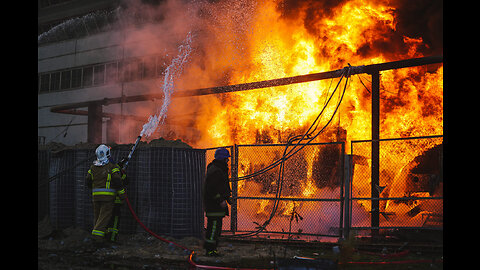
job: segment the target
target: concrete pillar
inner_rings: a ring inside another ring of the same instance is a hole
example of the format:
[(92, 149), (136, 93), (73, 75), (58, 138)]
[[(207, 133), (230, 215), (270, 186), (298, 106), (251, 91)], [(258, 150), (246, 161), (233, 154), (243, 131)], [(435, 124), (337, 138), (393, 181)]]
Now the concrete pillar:
[(87, 142), (90, 143), (98, 144), (102, 143), (102, 105), (97, 103), (90, 103), (88, 106), (88, 123), (87, 138)]
[(107, 122), (106, 134), (106, 138), (107, 144), (115, 143), (119, 143), (120, 122), (121, 120), (120, 121), (121, 116), (111, 116), (109, 120)]

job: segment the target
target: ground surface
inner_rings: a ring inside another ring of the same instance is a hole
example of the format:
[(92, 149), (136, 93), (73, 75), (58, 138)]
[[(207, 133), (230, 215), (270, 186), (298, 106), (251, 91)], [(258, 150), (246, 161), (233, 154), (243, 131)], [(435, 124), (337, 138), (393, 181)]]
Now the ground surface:
[[(289, 242), (289, 244), (270, 241), (236, 241), (229, 239), (223, 239), (219, 247), (219, 252), (224, 255), (218, 258), (206, 257), (201, 239), (190, 237), (179, 239), (165, 238), (195, 251), (194, 262), (199, 265), (241, 268), (274, 269), (443, 269), (443, 255), (441, 247), (432, 248), (428, 246), (424, 247), (406, 242), (395, 244), (363, 244), (358, 241), (353, 241), (338, 243), (309, 243)], [(38, 224), (38, 269), (47, 269), (51, 270), (64, 269), (82, 270), (94, 269), (189, 269), (188, 259), (190, 252), (159, 240), (146, 232), (122, 236), (117, 243), (104, 246), (100, 246), (94, 243), (89, 232), (78, 228), (68, 228), (61, 230), (54, 230), (47, 222), (43, 221)], [(338, 264), (343, 261), (352, 262), (386, 262), (381, 264)], [(295, 256), (316, 259), (316, 261), (309, 260), (293, 259)], [(410, 262), (399, 264), (391, 263), (399, 261)], [(424, 260), (429, 262), (418, 262)]]

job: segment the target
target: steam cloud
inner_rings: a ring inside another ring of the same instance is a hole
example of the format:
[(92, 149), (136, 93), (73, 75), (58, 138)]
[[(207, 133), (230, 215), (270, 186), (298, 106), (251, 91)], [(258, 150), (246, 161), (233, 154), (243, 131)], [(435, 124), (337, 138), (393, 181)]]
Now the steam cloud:
[(178, 56), (174, 58), (171, 64), (167, 67), (165, 71), (164, 80), (162, 88), (164, 94), (163, 103), (162, 105), (155, 115), (149, 117), (149, 119), (147, 123), (143, 125), (143, 128), (140, 134), (141, 137), (145, 135), (148, 137), (154, 132), (159, 124), (163, 124), (167, 115), (168, 108), (170, 104), (172, 94), (175, 89), (175, 81), (181, 74), (190, 54), (192, 50), (191, 43), (192, 45), (192, 36), (191, 32), (189, 32), (183, 44), (180, 45), (178, 50), (179, 52)]

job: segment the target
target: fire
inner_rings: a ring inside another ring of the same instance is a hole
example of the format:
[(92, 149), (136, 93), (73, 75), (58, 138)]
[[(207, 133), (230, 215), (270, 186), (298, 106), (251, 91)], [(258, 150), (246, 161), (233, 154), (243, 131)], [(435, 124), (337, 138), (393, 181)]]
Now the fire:
[[(357, 0), (340, 2), (336, 4), (302, 1), (296, 6), (288, 1), (241, 1), (231, 6), (223, 6), (215, 15), (216, 21), (209, 28), (222, 45), (221, 55), (213, 48), (207, 45), (203, 69), (212, 74), (222, 74), (225, 84), (235, 84), (273, 79), (339, 69), (349, 65), (365, 65), (425, 56), (433, 48), (420, 36), (410, 36), (400, 31), (406, 27), (400, 23), (400, 7), (393, 1), (377, 1)], [(205, 114), (197, 117), (196, 128), (202, 132), (200, 140), (192, 142), (196, 147), (241, 144), (284, 143), (290, 136), (302, 134), (309, 127), (323, 107), (338, 80), (334, 79), (232, 93), (206, 98), (202, 106)], [(380, 138), (395, 138), (443, 134), (443, 64), (430, 67), (423, 66), (380, 72)], [(330, 125), (330, 130), (343, 130), (347, 132), (344, 138), (335, 131), (319, 137), (316, 142), (345, 141), (345, 153), (350, 153), (350, 141), (371, 139), (371, 77), (367, 74), (351, 76), (340, 108)], [(383, 148), (382, 162), (393, 165), (389, 168), (383, 168), (382, 174), (391, 196), (402, 191), (391, 187), (400, 185), (395, 178), (399, 171), (416, 157), (442, 141), (413, 146), (406, 143)], [(301, 192), (290, 196), (313, 197), (321, 191), (315, 186), (311, 177), (315, 153), (305, 157), (308, 167), (305, 178), (300, 180)], [(264, 196), (265, 192), (253, 183), (239, 182), (239, 194), (257, 195)], [(337, 92), (320, 120), (320, 126), (324, 125), (332, 115), (340, 96)], [(245, 175), (259, 169), (254, 167), (251, 160), (240, 157), (239, 176)], [(359, 196), (370, 197), (370, 182), (354, 180), (354, 189), (360, 190)], [(355, 173), (357, 179), (369, 179), (370, 160), (368, 156), (364, 166), (357, 166)], [(256, 210), (257, 214), (268, 212), (273, 201), (263, 199)], [(255, 163), (265, 165), (274, 160), (273, 156), (257, 155)], [(292, 211), (293, 204), (282, 207), (284, 214)], [(366, 211), (370, 210), (370, 202), (359, 202)], [(385, 211), (393, 209), (391, 205), (383, 206)], [(231, 20), (242, 18), (236, 26)], [(206, 83), (220, 80), (205, 79)], [(207, 77), (202, 73), (194, 78)], [(191, 70), (199, 71), (195, 65)], [(275, 180), (270, 184), (278, 185)]]
[[(231, 63), (230, 84), (250, 82), (306, 74), (342, 68), (348, 63), (355, 65), (378, 63), (423, 56), (417, 49), (424, 46), (422, 38), (404, 36), (402, 41), (409, 50), (395, 56), (391, 53), (367, 48), (373, 43), (387, 42), (390, 34), (396, 30), (395, 8), (381, 2), (369, 3), (365, 1), (350, 1), (331, 10), (332, 14), (313, 23), (308, 30), (301, 18), (282, 18), (275, 1), (261, 1), (256, 7), (245, 46), (248, 50), (249, 65), (236, 68), (235, 63)], [(228, 94), (228, 112), (218, 112), (204, 136), (213, 144), (245, 144), (262, 142), (259, 137), (265, 138), (264, 142), (277, 143), (284, 142), (289, 134), (298, 133), (315, 119), (324, 104), (331, 81), (320, 81)], [(381, 72), (382, 117), (381, 130), (382, 137), (399, 137), (432, 134), (441, 134), (443, 127), (443, 118), (442, 113), (443, 67), (432, 73), (426, 71), (424, 67)], [(345, 99), (340, 109), (338, 125), (347, 131), (347, 141), (370, 138), (370, 94), (360, 82), (360, 78), (369, 87), (369, 75), (363, 74), (351, 78)], [(424, 102), (435, 103), (435, 111), (425, 119), (425, 111), (428, 105)], [(333, 104), (326, 112), (326, 116), (333, 113)]]

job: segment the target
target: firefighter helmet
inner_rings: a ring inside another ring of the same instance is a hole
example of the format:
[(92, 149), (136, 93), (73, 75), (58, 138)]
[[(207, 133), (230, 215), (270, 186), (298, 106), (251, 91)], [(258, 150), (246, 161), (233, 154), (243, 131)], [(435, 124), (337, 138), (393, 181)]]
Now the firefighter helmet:
[(97, 147), (95, 152), (97, 157), (98, 162), (105, 164), (108, 163), (109, 159), (111, 156), (110, 151), (110, 147), (107, 146), (103, 144), (102, 144)]
[(215, 159), (222, 160), (230, 157), (230, 155), (229, 151), (225, 148), (219, 148), (217, 149), (216, 150), (214, 156)]

